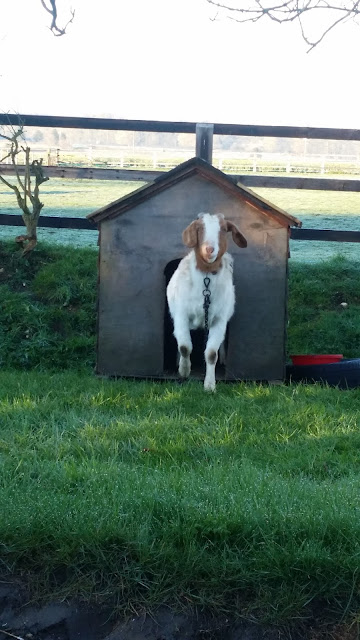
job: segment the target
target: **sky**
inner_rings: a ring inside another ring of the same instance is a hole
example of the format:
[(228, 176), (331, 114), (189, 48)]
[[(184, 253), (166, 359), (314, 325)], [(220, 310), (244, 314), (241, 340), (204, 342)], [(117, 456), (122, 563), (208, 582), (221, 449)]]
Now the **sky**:
[(279, 25), (274, 23), (240, 24), (220, 15), (204, 0), (59, 0), (59, 24), (66, 22), (70, 5), (77, 13), (65, 36), (55, 38), (49, 30), (50, 17), (42, 8), (40, 0), (0, 0), (0, 111), (30, 114), (80, 116), (110, 116), (115, 118), (273, 125), (360, 128), (359, 90), (356, 74), (360, 50), (360, 25), (351, 22), (337, 28), (309, 54), (297, 25)]

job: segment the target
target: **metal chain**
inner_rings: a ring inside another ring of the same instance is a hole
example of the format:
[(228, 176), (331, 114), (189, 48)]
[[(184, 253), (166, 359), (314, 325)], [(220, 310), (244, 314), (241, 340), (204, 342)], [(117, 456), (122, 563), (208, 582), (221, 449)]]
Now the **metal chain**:
[(210, 279), (207, 275), (204, 279), (204, 287), (205, 287), (203, 291), (204, 301), (203, 305), (204, 311), (204, 345), (206, 346), (209, 331), (208, 322), (208, 315), (209, 307), (211, 303), (211, 292), (209, 288)]

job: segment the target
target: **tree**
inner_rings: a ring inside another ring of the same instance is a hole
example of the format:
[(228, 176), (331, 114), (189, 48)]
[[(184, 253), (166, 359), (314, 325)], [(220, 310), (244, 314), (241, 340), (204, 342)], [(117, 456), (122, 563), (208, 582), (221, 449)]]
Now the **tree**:
[(43, 7), (51, 16), (52, 20), (51, 21), (50, 29), (54, 35), (58, 37), (64, 35), (69, 24), (73, 22), (75, 15), (75, 10), (70, 10), (71, 17), (67, 23), (64, 27), (60, 27), (57, 23), (58, 16), (56, 0), (40, 0)]
[[(221, 12), (226, 13), (227, 17), (238, 22), (257, 22), (268, 19), (277, 23), (285, 23), (298, 22), (303, 39), (309, 47), (308, 52), (318, 45), (332, 30), (341, 24), (360, 15), (360, 0), (281, 0), (277, 3), (270, 0), (236, 0), (240, 6), (231, 5), (227, 2), (219, 2), (215, 0), (206, 0), (209, 4), (214, 6)], [(316, 35), (309, 35), (315, 24), (317, 31)]]
[[(21, 145), (21, 141), (24, 140), (23, 126), (19, 125), (17, 129), (10, 126), (8, 133), (0, 132), (0, 138), (8, 142), (8, 148), (4, 156), (0, 160), (0, 164), (9, 158), (15, 171), (15, 184), (9, 181), (0, 174), (0, 181), (13, 191), (17, 199), (18, 205), (22, 212), (22, 217), (28, 233), (17, 236), (16, 240), (23, 248), (23, 256), (33, 250), (37, 243), (37, 227), (40, 213), (44, 205), (40, 200), (39, 189), (41, 184), (48, 180), (43, 171), (42, 159), (30, 161), (30, 147)], [(24, 152), (25, 156), (24, 175), (20, 175), (20, 170), (17, 162), (19, 153)], [(34, 180), (34, 185), (32, 182), (32, 177)]]
[[(225, 12), (230, 19), (240, 22), (257, 22), (264, 18), (280, 23), (298, 22), (303, 39), (309, 47), (309, 52), (320, 43), (328, 33), (341, 24), (360, 15), (360, 0), (280, 0), (274, 4), (274, 0), (233, 0), (241, 6), (229, 4), (229, 0), (222, 2), (215, 0), (206, 0), (209, 4), (215, 7), (221, 12)], [(55, 36), (64, 35), (69, 24), (73, 22), (75, 15), (75, 10), (70, 11), (70, 18), (64, 27), (60, 27), (57, 23), (58, 16), (57, 7), (57, 0), (40, 0), (43, 7), (52, 17), (50, 29)], [(319, 21), (318, 32), (316, 36), (310, 35), (310, 21), (315, 15), (322, 19)]]
[(34, 133), (32, 137), (32, 141), (35, 142), (39, 142), (43, 141), (44, 137), (43, 133), (41, 130), (37, 129)]

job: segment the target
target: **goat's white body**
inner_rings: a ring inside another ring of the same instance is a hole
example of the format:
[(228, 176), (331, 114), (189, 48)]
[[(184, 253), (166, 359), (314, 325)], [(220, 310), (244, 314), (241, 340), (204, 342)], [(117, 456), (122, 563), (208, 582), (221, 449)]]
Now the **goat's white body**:
[(167, 287), (167, 296), (170, 312), (172, 317), (180, 315), (186, 318), (190, 330), (204, 328), (204, 278), (209, 276), (210, 282), (209, 287), (211, 294), (211, 302), (208, 313), (209, 329), (218, 319), (224, 317), (227, 323), (234, 311), (235, 294), (232, 276), (233, 270), (233, 259), (229, 253), (225, 253), (222, 259), (222, 266), (216, 274), (202, 272), (196, 266), (195, 254), (193, 250), (181, 260)]
[(174, 335), (177, 341), (180, 353), (179, 372), (182, 377), (187, 377), (190, 372), (190, 356), (192, 349), (190, 330), (204, 328), (205, 321), (204, 302), (204, 278), (208, 277), (210, 281), (209, 288), (211, 295), (211, 301), (208, 312), (208, 323), (209, 333), (205, 351), (206, 373), (204, 385), (205, 389), (215, 391), (215, 369), (218, 351), (224, 340), (228, 321), (234, 313), (235, 301), (235, 292), (233, 282), (233, 260), (230, 254), (226, 253), (222, 256), (221, 265), (216, 273), (206, 273), (197, 269), (195, 253), (193, 249), (186, 257), (181, 260), (167, 287), (167, 296), (169, 308), (174, 324)]

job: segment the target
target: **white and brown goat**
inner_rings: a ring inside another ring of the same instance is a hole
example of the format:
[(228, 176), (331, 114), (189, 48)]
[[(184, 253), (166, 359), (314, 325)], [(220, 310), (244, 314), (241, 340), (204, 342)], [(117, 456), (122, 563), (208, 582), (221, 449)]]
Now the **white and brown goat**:
[[(224, 340), (228, 321), (234, 313), (235, 301), (235, 294), (233, 282), (233, 261), (231, 255), (227, 252), (227, 232), (231, 232), (234, 242), (243, 249), (248, 243), (235, 224), (225, 219), (222, 214), (201, 213), (183, 232), (182, 236), (184, 244), (192, 249), (180, 262), (167, 287), (167, 298), (170, 312), (174, 325), (174, 335), (177, 341), (179, 353), (179, 373), (181, 377), (189, 377), (191, 369), (190, 357), (192, 350), (190, 330), (207, 327), (208, 333), (205, 351), (206, 373), (204, 383), (205, 390), (215, 391), (215, 368), (218, 358), (218, 351)], [(208, 306), (206, 327), (204, 300), (210, 291), (210, 302)]]

